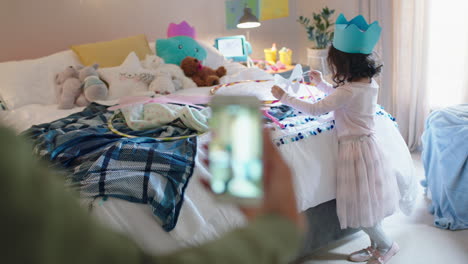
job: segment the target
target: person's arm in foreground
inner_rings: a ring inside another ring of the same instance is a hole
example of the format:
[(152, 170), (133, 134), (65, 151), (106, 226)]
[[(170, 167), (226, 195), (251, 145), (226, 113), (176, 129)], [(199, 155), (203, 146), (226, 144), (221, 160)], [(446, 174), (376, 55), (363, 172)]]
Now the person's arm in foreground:
[(183, 250), (176, 254), (160, 258), (163, 263), (266, 263), (270, 264), (281, 263), (288, 263), (299, 249), (299, 230), (303, 227), (302, 218), (298, 213), (292, 180), (292, 173), (278, 152), (277, 147), (272, 144), (269, 133), (264, 133), (264, 191), (265, 195), (262, 208), (257, 211), (253, 209), (248, 212), (261, 215), (245, 228), (236, 230), (224, 236), (220, 239), (213, 241), (199, 247)]
[(98, 225), (78, 203), (77, 198), (65, 189), (64, 184), (43, 165), (36, 161), (31, 154), (32, 149), (10, 131), (0, 127), (0, 192), (3, 197), (0, 201), (0, 208), (1, 230), (0, 241), (2, 241), (1, 257), (2, 263), (42, 263), (46, 264), (83, 263), (140, 263), (143, 258), (141, 251), (133, 242), (121, 235)]
[(198, 247), (182, 250), (166, 256), (147, 256), (131, 240), (96, 223), (78, 204), (75, 197), (64, 189), (63, 183), (57, 179), (44, 167), (32, 158), (31, 149), (12, 133), (0, 127), (0, 140), (2, 148), (0, 150), (0, 192), (4, 197), (0, 200), (2, 231), (0, 238), (2, 242), (2, 263), (85, 263), (89, 264), (96, 263), (280, 263), (296, 251), (299, 241), (297, 226), (299, 222), (291, 180), (291, 174), (271, 143), (267, 141), (265, 153), (274, 153), (266, 158), (266, 171), (274, 175), (265, 178), (265, 199), (263, 215), (245, 228), (238, 229), (217, 240)]

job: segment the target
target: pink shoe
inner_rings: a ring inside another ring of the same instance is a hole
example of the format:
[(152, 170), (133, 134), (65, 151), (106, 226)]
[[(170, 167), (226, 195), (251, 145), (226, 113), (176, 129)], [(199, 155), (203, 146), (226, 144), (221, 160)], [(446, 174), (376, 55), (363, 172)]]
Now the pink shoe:
[(373, 256), (373, 252), (376, 250), (370, 246), (369, 247), (352, 253), (348, 256), (348, 260), (352, 262), (364, 262), (369, 260)]
[(375, 250), (373, 255), (371, 259), (366, 263), (369, 264), (384, 264), (388, 262), (399, 250), (399, 248), (398, 244), (394, 242), (391, 247), (386, 253), (382, 255), (378, 250)]

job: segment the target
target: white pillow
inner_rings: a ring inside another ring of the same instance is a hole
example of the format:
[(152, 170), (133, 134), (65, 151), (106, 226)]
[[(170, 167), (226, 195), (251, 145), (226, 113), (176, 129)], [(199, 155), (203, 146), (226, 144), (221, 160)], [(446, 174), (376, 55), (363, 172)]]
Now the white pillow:
[(248, 81), (235, 84), (221, 87), (216, 91), (216, 95), (235, 95), (252, 96), (256, 96), (260, 100), (276, 100), (271, 93), (271, 87), (275, 84), (273, 80), (269, 81), (263, 82)]
[(59, 52), (49, 56), (31, 60), (13, 61), (0, 63), (0, 96), (3, 100), (7, 108), (11, 110), (29, 104), (52, 104), (56, 103), (54, 83), (55, 75), (69, 66), (76, 66), (80, 64), (78, 57), (70, 50)]
[(143, 94), (148, 91), (148, 78), (154, 77), (152, 71), (143, 68), (139, 59), (135, 52), (131, 52), (120, 66), (115, 67), (98, 69), (101, 78), (109, 84), (109, 91), (108, 100), (114, 100), (124, 96)]
[(201, 41), (197, 42), (206, 50), (207, 54), (207, 56), (203, 63), (204, 65), (212, 68), (215, 69), (221, 66), (223, 66), (228, 62), (224, 56), (214, 47), (213, 46)]
[[(218, 89), (215, 94), (218, 95), (239, 95), (256, 96), (260, 100), (264, 101), (277, 100), (271, 93), (271, 87), (276, 84), (274, 80), (270, 80), (258, 82), (246, 80), (235, 84), (223, 86)], [(296, 94), (295, 94), (290, 90), (288, 91), (290, 95), (297, 96), (297, 97), (304, 96), (309, 96), (311, 91), (316, 99), (317, 98), (323, 97), (323, 93), (317, 89), (313, 87), (301, 84)], [(286, 87), (282, 87), (283, 89)]]

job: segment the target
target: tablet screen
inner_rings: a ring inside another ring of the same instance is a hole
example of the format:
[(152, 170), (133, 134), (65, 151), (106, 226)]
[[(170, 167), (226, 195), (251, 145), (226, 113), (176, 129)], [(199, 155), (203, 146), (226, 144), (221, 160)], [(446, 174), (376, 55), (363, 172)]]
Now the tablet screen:
[(242, 39), (228, 38), (224, 39), (218, 39), (217, 43), (218, 49), (225, 57), (233, 57), (244, 56), (243, 41)]

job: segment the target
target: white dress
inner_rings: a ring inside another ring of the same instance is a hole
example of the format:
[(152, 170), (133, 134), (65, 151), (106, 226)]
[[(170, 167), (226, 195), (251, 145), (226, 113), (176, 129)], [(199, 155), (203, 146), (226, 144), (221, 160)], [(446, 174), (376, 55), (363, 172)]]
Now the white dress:
[(329, 84), (325, 82), (320, 83), (317, 87), (329, 95), (316, 103), (307, 102), (291, 96), (285, 93), (281, 99), (283, 103), (293, 107), (304, 113), (312, 115), (318, 115), (334, 111), (335, 125), (339, 143), (337, 171), (337, 213), (342, 229), (347, 228), (372, 227), (386, 217), (394, 213), (397, 208), (400, 197), (400, 193), (397, 184), (396, 175), (392, 175), (392, 170), (385, 167), (385, 159), (379, 142), (374, 134), (374, 116), (376, 111), (378, 92), (378, 85), (373, 79), (371, 83), (364, 83), (356, 82), (348, 83), (335, 89)]

